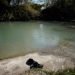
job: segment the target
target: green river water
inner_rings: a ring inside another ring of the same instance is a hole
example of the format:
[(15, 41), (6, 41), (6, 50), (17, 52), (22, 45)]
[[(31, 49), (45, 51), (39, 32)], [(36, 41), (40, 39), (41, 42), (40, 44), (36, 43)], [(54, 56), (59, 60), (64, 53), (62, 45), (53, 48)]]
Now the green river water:
[[(75, 45), (74, 42), (75, 44), (75, 29), (71, 27), (69, 23), (57, 22), (44, 22), (36, 21), (38, 22), (34, 21), (29, 21), (31, 22), (1, 22), (0, 25), (0, 59), (4, 58), (11, 57), (19, 55), (21, 55), (32, 52), (37, 52), (39, 50), (41, 53), (41, 50), (45, 50), (46, 53), (46, 48), (51, 48), (49, 49), (54, 48), (60, 45), (60, 43), (63, 43), (63, 41), (69, 41), (73, 42), (73, 45)], [(72, 52), (73, 50), (73, 54), (75, 52), (73, 48)]]

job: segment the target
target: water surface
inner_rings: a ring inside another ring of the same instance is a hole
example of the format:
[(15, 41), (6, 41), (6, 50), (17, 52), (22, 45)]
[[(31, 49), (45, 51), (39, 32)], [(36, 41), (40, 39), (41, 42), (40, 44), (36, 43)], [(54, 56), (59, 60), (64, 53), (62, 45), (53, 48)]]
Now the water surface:
[(0, 58), (3, 58), (15, 56), (25, 54), (29, 52), (32, 52), (37, 51), (41, 49), (52, 48), (59, 46), (61, 42), (66, 41), (68, 41), (75, 42), (75, 29), (68, 27), (71, 25), (69, 24), (68, 23), (69, 26), (66, 25), (66, 23), (56, 22), (43, 22), (37, 21), (39, 22), (32, 21), (30, 22), (1, 22), (0, 25)]

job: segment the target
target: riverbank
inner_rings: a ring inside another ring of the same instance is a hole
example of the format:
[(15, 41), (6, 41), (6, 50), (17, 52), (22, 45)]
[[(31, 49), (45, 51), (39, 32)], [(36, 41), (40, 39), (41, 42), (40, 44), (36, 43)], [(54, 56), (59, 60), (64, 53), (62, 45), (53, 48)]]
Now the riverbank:
[(24, 56), (21, 56), (13, 58), (2, 60), (0, 62), (0, 75), (22, 75), (27, 71), (29, 70), (29, 66), (26, 65), (26, 61), (30, 58), (32, 58), (38, 62), (38, 63), (43, 64), (44, 68), (43, 66), (43, 70), (48, 71), (57, 71), (61, 69), (74, 68), (75, 67), (74, 62), (72, 62), (70, 58), (57, 56), (53, 55), (41, 55), (38, 53), (31, 53), (33, 54), (28, 54)]

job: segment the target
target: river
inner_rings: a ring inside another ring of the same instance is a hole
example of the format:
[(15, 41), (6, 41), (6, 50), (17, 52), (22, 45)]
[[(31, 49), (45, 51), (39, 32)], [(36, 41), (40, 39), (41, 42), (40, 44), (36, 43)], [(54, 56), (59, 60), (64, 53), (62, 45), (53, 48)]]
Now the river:
[[(66, 54), (67, 52), (70, 56), (72, 52), (73, 53), (75, 54), (75, 49), (74, 51), (75, 45), (75, 31), (74, 27), (69, 24), (70, 23), (58, 22), (47, 22), (35, 21), (31, 21), (29, 22), (1, 22), (0, 25), (0, 59), (11, 57), (19, 55), (23, 55), (27, 53), (34, 52), (48, 52), (46, 53), (50, 52), (48, 53), (52, 52), (54, 48), (58, 48), (57, 49), (59, 48), (57, 47), (64, 46), (63, 48), (64, 48), (68, 47), (67, 48), (66, 50), (64, 49), (64, 50)], [(59, 51), (55, 50), (57, 51), (54, 50), (54, 54), (55, 53), (59, 54), (56, 52), (59, 52), (60, 55), (61, 53), (61, 55), (65, 53), (63, 51), (61, 51), (63, 49), (60, 49), (60, 52)], [(69, 48), (71, 50), (67, 50)]]

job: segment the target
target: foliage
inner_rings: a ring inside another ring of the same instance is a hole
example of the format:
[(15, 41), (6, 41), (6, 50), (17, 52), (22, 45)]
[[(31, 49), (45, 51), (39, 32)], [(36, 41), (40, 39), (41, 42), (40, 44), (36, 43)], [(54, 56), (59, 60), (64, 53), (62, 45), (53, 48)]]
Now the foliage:
[[(39, 6), (35, 5), (27, 4), (29, 3), (22, 5), (18, 6), (20, 5), (12, 6), (8, 3), (10, 3), (10, 0), (0, 0), (0, 12), (1, 10), (0, 15), (0, 21), (7, 21), (11, 20), (15, 21), (16, 20), (20, 20), (24, 21), (25, 20), (29, 20), (34, 18), (38, 16), (39, 16), (39, 11), (40, 7)], [(39, 9), (37, 8), (39, 7)]]
[(34, 5), (29, 4), (25, 4), (25, 10), (29, 12), (30, 13), (32, 18), (37, 17), (35, 16), (39, 16), (39, 11), (32, 6)]
[(9, 6), (10, 4), (10, 0), (0, 0), (0, 5)]
[(54, 5), (48, 7), (44, 10), (41, 12), (42, 16), (42, 19), (47, 20), (52, 20), (65, 21), (70, 21), (75, 19), (75, 0), (57, 0), (54, 4)]
[(40, 11), (42, 6), (43, 5), (35, 4), (31, 4), (31, 7), (36, 10)]

